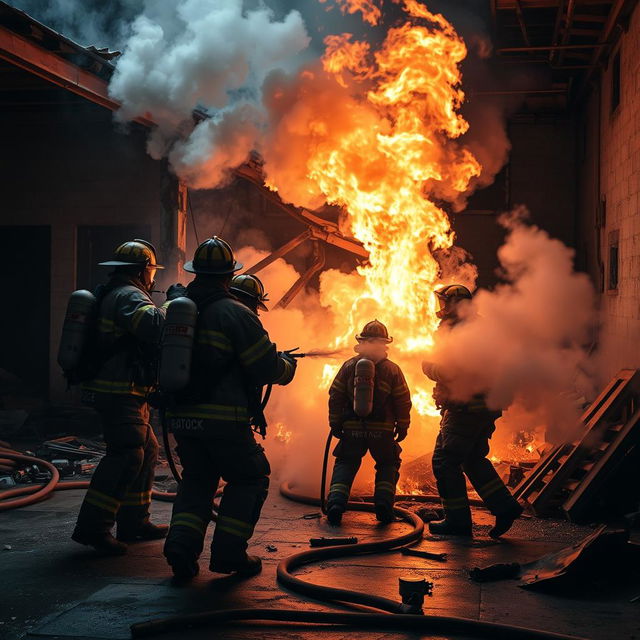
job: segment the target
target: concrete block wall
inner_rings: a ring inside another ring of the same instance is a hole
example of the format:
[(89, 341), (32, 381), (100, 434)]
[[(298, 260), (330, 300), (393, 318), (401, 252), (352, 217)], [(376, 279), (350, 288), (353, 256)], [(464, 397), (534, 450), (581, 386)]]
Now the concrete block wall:
[[(606, 203), (606, 222), (600, 238), (605, 270), (605, 284), (602, 299), (603, 320), (602, 345), (605, 355), (606, 377), (610, 376), (623, 367), (640, 368), (640, 97), (640, 11), (636, 9), (631, 17), (628, 30), (611, 53), (606, 71), (602, 74), (600, 123), (601, 127), (600, 164), (601, 193)], [(617, 289), (609, 290), (608, 276), (610, 265), (609, 249), (610, 237), (617, 232), (619, 239), (619, 280)], [(620, 54), (620, 102), (616, 110), (612, 110), (612, 95), (614, 66), (613, 61), (618, 50)]]
[[(56, 404), (76, 401), (76, 394), (66, 392), (66, 386), (56, 361), (58, 343), (69, 293), (76, 288), (77, 230), (79, 225), (115, 225), (138, 224), (148, 225), (151, 230), (150, 240), (158, 246), (161, 240), (161, 213), (160, 190), (164, 168), (161, 163), (150, 159), (145, 150), (146, 131), (135, 128), (127, 132), (117, 128), (108, 109), (88, 103), (81, 105), (23, 110), (7, 116), (0, 131), (9, 153), (2, 154), (3, 180), (12, 187), (3, 194), (3, 210), (11, 214), (2, 216), (1, 225), (48, 225), (51, 230), (51, 261), (50, 282), (49, 373), (49, 400)], [(16, 283), (20, 283), (20, 274), (16, 274)]]

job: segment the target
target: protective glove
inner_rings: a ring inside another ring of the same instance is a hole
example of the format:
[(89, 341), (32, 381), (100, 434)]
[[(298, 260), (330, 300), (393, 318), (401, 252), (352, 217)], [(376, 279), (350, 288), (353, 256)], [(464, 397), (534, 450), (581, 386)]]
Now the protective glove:
[(396, 426), (394, 431), (395, 435), (395, 441), (399, 443), (400, 442), (404, 440), (407, 436), (408, 432), (408, 427), (402, 426)]
[(291, 364), (294, 368), (294, 371), (297, 366), (297, 358), (292, 357), (288, 352), (284, 351), (280, 352), (278, 352), (278, 355), (285, 360)]
[(343, 434), (343, 430), (342, 426), (338, 425), (336, 426), (332, 426), (331, 429), (331, 433), (335, 438), (339, 439), (341, 438)]
[(171, 301), (177, 298), (186, 296), (187, 292), (187, 288), (179, 282), (170, 286), (167, 290), (166, 295), (166, 300)]

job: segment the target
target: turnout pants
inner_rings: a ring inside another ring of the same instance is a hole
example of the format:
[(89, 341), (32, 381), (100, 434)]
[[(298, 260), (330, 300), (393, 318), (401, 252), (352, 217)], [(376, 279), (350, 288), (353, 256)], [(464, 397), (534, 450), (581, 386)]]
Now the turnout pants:
[(471, 515), (466, 487), (465, 474), (493, 516), (498, 516), (516, 509), (518, 505), (486, 456), (489, 452), (489, 440), (494, 430), (494, 414), (487, 412), (478, 413), (444, 410), (440, 432), (437, 438), (432, 463), (433, 469), (444, 510), (446, 519), (457, 524), (466, 525), (471, 523)]
[(221, 477), (226, 482), (211, 546), (211, 565), (218, 561), (228, 566), (245, 561), (248, 542), (252, 535), (268, 492), (270, 467), (263, 449), (255, 440), (250, 427), (235, 430), (229, 435), (208, 439), (176, 434), (177, 450), (183, 469), (183, 475), (174, 504), (170, 529), (165, 545), (165, 555), (176, 552), (196, 561), (202, 551), (207, 527), (211, 519), (212, 502)]
[(159, 448), (157, 440), (149, 423), (149, 407), (143, 397), (109, 394), (96, 400), (95, 407), (102, 419), (106, 453), (95, 470), (80, 510), (75, 531), (92, 533), (109, 532), (116, 521), (119, 532), (134, 533), (149, 521), (149, 511), (154, 473)]
[(374, 501), (376, 506), (391, 509), (394, 503), (396, 486), (399, 476), (401, 446), (393, 440), (393, 433), (387, 433), (345, 430), (344, 434), (332, 453), (336, 458), (331, 481), (327, 505), (327, 509), (335, 505), (345, 510), (353, 482), (361, 464), (363, 456), (369, 451), (375, 461), (375, 480)]

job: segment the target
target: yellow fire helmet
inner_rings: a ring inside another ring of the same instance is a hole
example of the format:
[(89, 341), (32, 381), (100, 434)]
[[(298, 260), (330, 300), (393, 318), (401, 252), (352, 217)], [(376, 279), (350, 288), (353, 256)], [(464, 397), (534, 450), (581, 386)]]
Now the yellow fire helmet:
[(452, 307), (458, 302), (462, 300), (472, 300), (472, 295), (469, 289), (463, 285), (457, 284), (451, 284), (434, 291), (439, 304), (439, 308), (436, 314), (438, 318), (442, 319), (449, 315), (452, 311)]
[(369, 340), (378, 340), (386, 343), (390, 343), (394, 340), (389, 335), (388, 331), (385, 325), (376, 319), (366, 324), (360, 333), (355, 336), (358, 342)]
[(156, 249), (150, 242), (140, 239), (133, 239), (135, 240), (123, 243), (116, 248), (114, 252), (111, 260), (99, 263), (102, 266), (139, 266), (144, 267), (148, 266), (157, 269), (165, 269), (162, 265), (157, 264), (156, 253)]
[(241, 269), (243, 265), (235, 260), (233, 251), (228, 243), (221, 238), (214, 236), (201, 243), (195, 251), (193, 260), (188, 262), (184, 266), (184, 270), (188, 272), (199, 274), (222, 275), (233, 273)]
[(268, 299), (264, 286), (260, 279), (256, 276), (251, 274), (241, 274), (233, 277), (230, 287), (230, 289), (234, 294), (247, 296), (257, 303), (258, 308), (268, 312), (268, 307), (264, 304)]

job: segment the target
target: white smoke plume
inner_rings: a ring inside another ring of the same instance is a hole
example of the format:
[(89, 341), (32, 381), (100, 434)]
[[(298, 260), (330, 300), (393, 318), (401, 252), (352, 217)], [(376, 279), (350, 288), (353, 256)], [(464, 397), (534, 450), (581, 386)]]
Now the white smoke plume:
[(526, 210), (520, 209), (501, 219), (509, 233), (498, 254), (505, 281), (492, 291), (479, 290), (470, 304), (463, 308), (464, 321), (450, 329), (440, 329), (433, 353), (426, 359), (441, 364), (454, 398), (464, 401), (477, 393), (487, 394), (488, 402), (493, 408), (504, 409), (515, 403), (522, 408), (512, 410), (512, 417), (527, 412), (529, 421), (545, 424), (561, 419), (569, 429), (578, 412), (573, 396), (593, 394), (594, 373), (590, 353), (597, 322), (594, 289), (586, 274), (574, 272), (573, 251), (537, 227), (526, 225)]
[[(110, 84), (110, 95), (123, 105), (117, 116), (123, 121), (150, 114), (157, 126), (149, 139), (149, 152), (155, 158), (169, 156), (175, 170), (195, 187), (211, 187), (223, 182), (225, 169), (236, 167), (250, 154), (263, 122), (261, 87), (267, 75), (276, 69), (293, 71), (300, 62), (300, 54), (310, 42), (300, 14), (292, 10), (281, 20), (276, 20), (272, 11), (263, 3), (251, 10), (246, 9), (242, 0), (181, 0), (169, 3), (147, 1), (144, 12), (136, 18), (131, 27), (131, 35)], [(192, 112), (198, 108), (211, 117), (195, 124)]]

